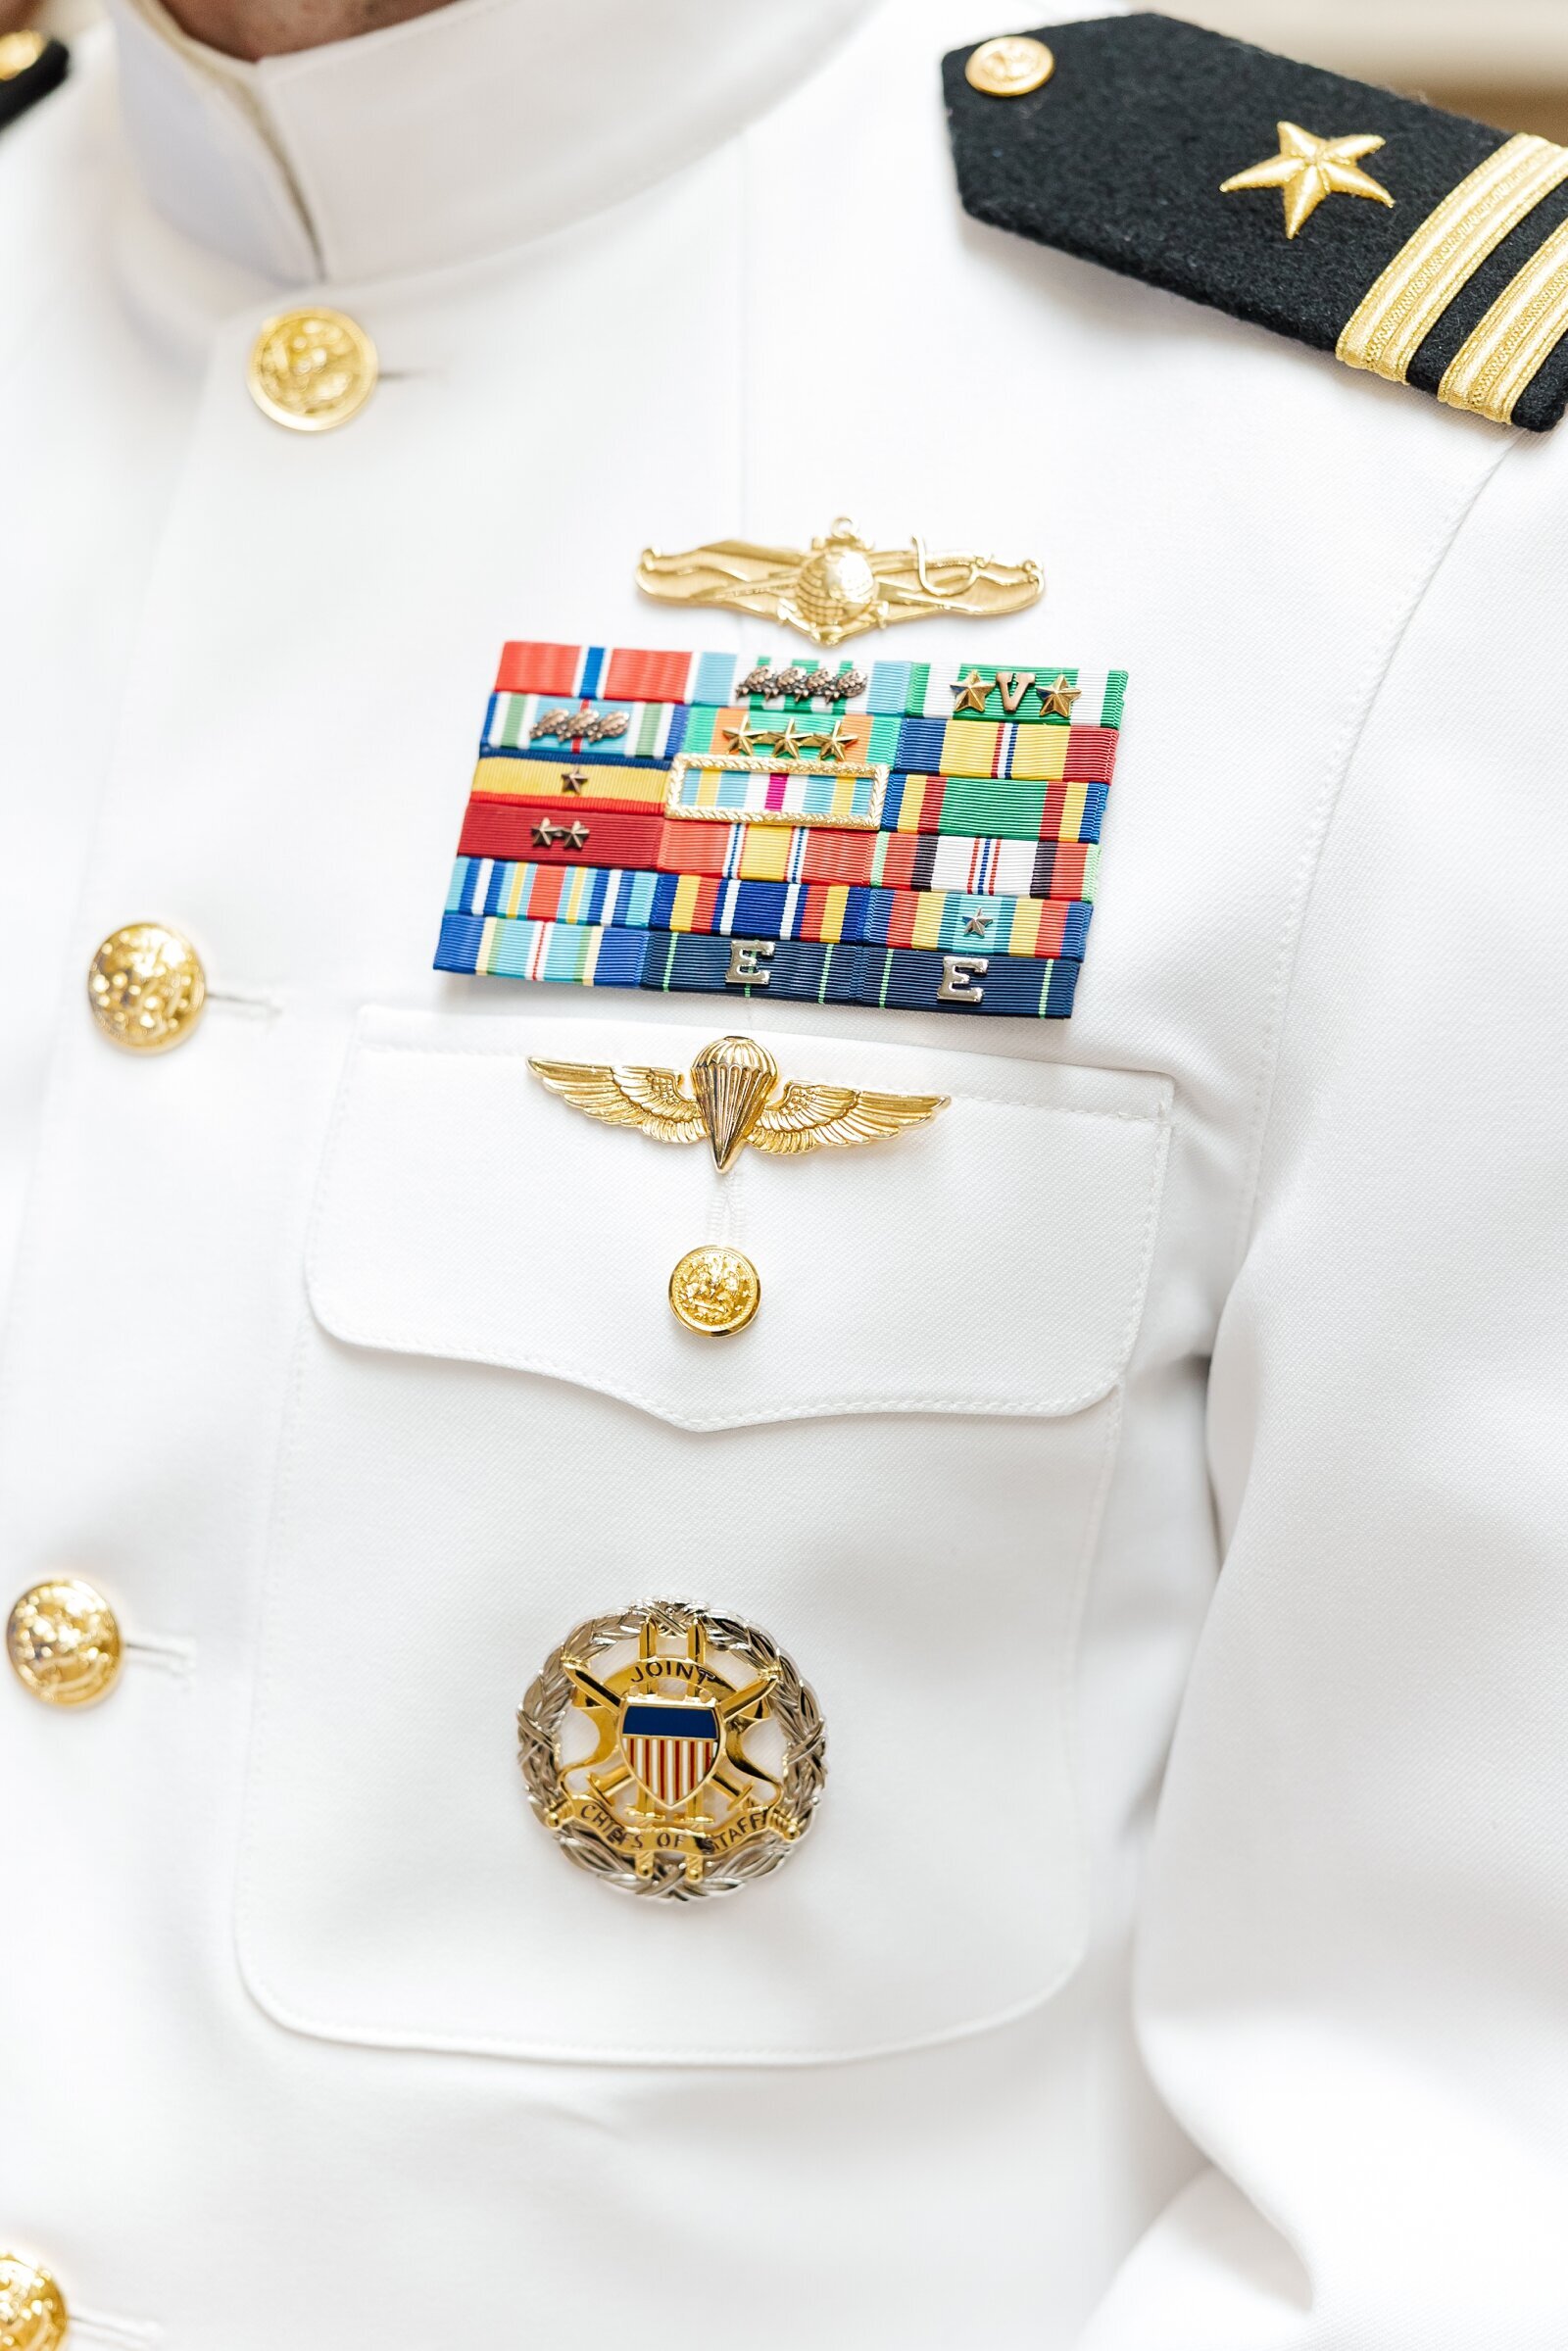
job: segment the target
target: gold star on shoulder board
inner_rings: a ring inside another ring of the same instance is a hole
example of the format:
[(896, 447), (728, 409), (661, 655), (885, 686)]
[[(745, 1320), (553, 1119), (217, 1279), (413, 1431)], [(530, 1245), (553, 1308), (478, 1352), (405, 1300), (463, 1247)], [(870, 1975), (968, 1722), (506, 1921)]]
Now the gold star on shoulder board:
[(978, 669), (972, 667), (966, 676), (962, 674), (951, 684), (950, 690), (956, 697), (954, 715), (972, 710), (981, 712), (985, 710), (990, 690), (988, 683), (982, 679)]
[(1060, 716), (1071, 720), (1074, 703), (1081, 697), (1081, 691), (1070, 683), (1065, 673), (1059, 673), (1049, 686), (1042, 683), (1039, 688), (1042, 714)]
[(1339, 193), (1374, 200), (1391, 207), (1396, 201), (1386, 188), (1356, 167), (1356, 159), (1379, 150), (1386, 142), (1377, 134), (1354, 134), (1329, 139), (1321, 138), (1288, 121), (1277, 122), (1279, 153), (1222, 182), (1221, 192), (1280, 188), (1283, 194), (1286, 238), (1292, 239), (1328, 194)]

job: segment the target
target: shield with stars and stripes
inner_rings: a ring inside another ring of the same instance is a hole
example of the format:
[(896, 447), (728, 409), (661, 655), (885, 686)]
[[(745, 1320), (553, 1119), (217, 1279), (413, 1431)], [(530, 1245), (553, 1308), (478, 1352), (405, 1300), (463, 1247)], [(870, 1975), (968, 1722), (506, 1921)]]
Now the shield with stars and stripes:
[(662, 1808), (675, 1809), (694, 1796), (712, 1771), (720, 1754), (721, 1735), (715, 1708), (704, 1702), (636, 1698), (628, 1701), (622, 1711), (620, 1741), (625, 1760), (642, 1789)]

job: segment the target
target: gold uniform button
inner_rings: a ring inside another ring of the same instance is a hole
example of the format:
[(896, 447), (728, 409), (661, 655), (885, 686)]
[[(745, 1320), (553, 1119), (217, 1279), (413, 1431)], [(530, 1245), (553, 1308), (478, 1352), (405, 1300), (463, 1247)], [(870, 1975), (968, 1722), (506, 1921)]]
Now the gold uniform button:
[(56, 2280), (47, 2270), (27, 2263), (14, 2255), (0, 2254), (0, 2351), (57, 2351), (67, 2340), (69, 2314), (65, 2298)]
[[(116, 1615), (103, 1595), (83, 1580), (67, 1578), (47, 1581), (30, 1588), (14, 1605), (7, 1625), (7, 1651), (12, 1668), (24, 1689), (43, 1703), (62, 1708), (84, 1707), (104, 1697), (118, 1680), (122, 1661), (122, 1641)], [(0, 2331), (0, 2351), (5, 2351), (5, 2337)]]
[(115, 1044), (134, 1053), (160, 1053), (183, 1043), (198, 1024), (206, 1000), (205, 973), (194, 947), (181, 934), (160, 923), (142, 922), (122, 927), (106, 938), (96, 953), (88, 976), (89, 1003), (98, 1025)]
[(692, 1249), (678, 1261), (669, 1279), (669, 1301), (676, 1318), (688, 1329), (706, 1335), (728, 1336), (746, 1328), (757, 1314), (760, 1298), (760, 1282), (756, 1268), (748, 1256), (734, 1248), (710, 1245)]
[(1008, 35), (989, 39), (973, 51), (965, 64), (965, 77), (972, 87), (985, 94), (1001, 97), (1019, 97), (1040, 88), (1053, 74), (1055, 63), (1053, 51), (1042, 41), (1026, 35)]
[(28, 72), (38, 63), (47, 45), (46, 37), (40, 30), (24, 28), (0, 36), (0, 82), (10, 81)]
[(379, 375), (375, 346), (357, 322), (342, 313), (322, 308), (285, 313), (266, 320), (252, 349), (247, 381), (253, 400), (265, 415), (292, 431), (329, 430), (353, 417), (370, 397)]

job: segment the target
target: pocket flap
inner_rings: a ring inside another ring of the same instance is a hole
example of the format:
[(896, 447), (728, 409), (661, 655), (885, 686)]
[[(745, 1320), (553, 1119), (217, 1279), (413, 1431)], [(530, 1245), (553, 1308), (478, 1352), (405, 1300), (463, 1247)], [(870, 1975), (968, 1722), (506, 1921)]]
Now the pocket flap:
[[(1136, 1332), (1154, 1230), (1172, 1094), (1166, 1079), (768, 1027), (765, 1037), (786, 1077), (951, 1098), (934, 1121), (869, 1147), (775, 1158), (751, 1150), (721, 1178), (705, 1147), (674, 1148), (592, 1121), (547, 1091), (528, 1068), (528, 1056), (687, 1067), (715, 1027), (510, 1016), (461, 1020), (372, 1009), (363, 1016), (341, 1090), (317, 1205), (307, 1277), (314, 1313), (328, 1333), (355, 1346), (496, 1365), (577, 1382), (694, 1431), (841, 1413), (926, 1412), (1056, 1416), (1084, 1408), (1116, 1384)], [(746, 1333), (719, 1343), (681, 1328), (666, 1304), (669, 1272), (688, 1249), (727, 1241), (751, 1255), (762, 1280), (762, 1310)]]

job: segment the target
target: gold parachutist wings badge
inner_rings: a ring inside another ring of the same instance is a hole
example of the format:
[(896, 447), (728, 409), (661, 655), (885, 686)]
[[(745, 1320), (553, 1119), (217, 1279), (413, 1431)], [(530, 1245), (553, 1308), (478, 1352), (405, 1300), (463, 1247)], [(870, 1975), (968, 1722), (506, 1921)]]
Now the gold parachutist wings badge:
[(717, 1169), (726, 1172), (747, 1144), (775, 1155), (797, 1155), (822, 1148), (849, 1148), (875, 1142), (931, 1119), (948, 1104), (948, 1097), (882, 1093), (842, 1086), (787, 1082), (780, 1087), (778, 1063), (754, 1038), (725, 1037), (704, 1048), (692, 1065), (689, 1093), (676, 1071), (655, 1067), (530, 1060), (530, 1067), (548, 1089), (584, 1113), (611, 1125), (633, 1127), (658, 1141), (676, 1145), (709, 1140)]
[(900, 549), (879, 550), (859, 536), (850, 518), (841, 516), (805, 551), (727, 539), (674, 555), (645, 548), (638, 563), (637, 584), (644, 593), (664, 602), (725, 607), (787, 623), (826, 647), (871, 629), (950, 612), (982, 617), (1015, 612), (1037, 602), (1044, 590), (1043, 570), (1037, 562), (996, 563), (989, 556), (930, 555), (918, 536)]

